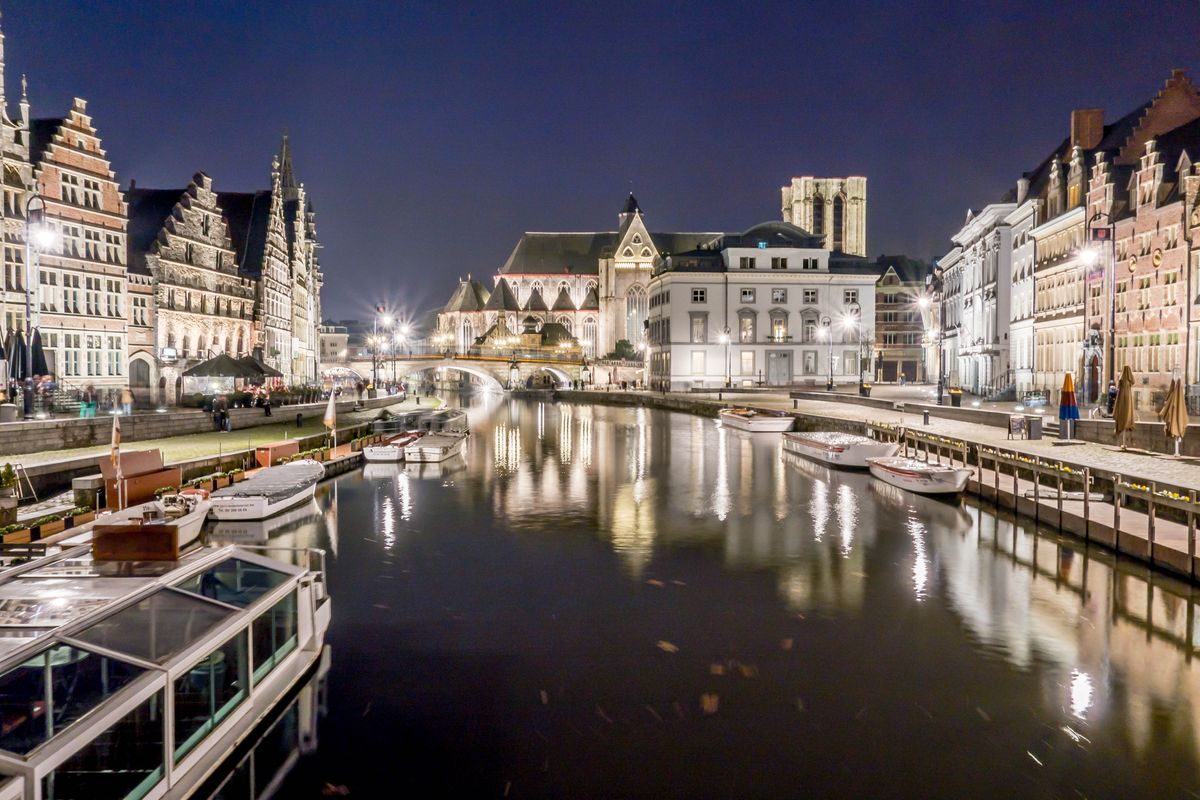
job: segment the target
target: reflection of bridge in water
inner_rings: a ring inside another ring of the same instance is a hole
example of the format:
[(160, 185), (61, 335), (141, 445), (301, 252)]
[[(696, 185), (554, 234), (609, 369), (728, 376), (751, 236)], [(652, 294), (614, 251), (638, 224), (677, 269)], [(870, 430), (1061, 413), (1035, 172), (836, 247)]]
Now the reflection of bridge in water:
[(480, 352), (457, 353), (442, 351), (413, 351), (400, 355), (380, 354), (374, 361), (368, 356), (327, 364), (326, 373), (332, 374), (339, 370), (345, 370), (365, 382), (369, 382), (375, 373), (382, 380), (402, 380), (411, 374), (433, 370), (458, 372), (477, 379), (486, 387), (499, 391), (524, 386), (528, 378), (538, 379), (548, 374), (557, 385), (569, 385), (572, 381), (581, 380), (586, 361), (578, 357), (535, 351), (497, 351), (487, 354)]

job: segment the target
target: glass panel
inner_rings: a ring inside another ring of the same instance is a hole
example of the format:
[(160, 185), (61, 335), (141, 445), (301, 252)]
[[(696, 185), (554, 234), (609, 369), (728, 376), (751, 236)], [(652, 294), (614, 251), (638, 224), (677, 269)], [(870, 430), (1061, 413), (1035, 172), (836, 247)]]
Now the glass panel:
[(162, 780), (164, 772), (163, 757), (164, 738), (163, 697), (161, 692), (153, 695), (42, 779), (42, 800), (107, 800), (112, 797), (133, 800), (144, 797)]
[(254, 620), (252, 625), (254, 676), (256, 683), (279, 663), (297, 645), (297, 620), (296, 593), (292, 592)]
[(288, 574), (239, 559), (233, 558), (222, 562), (205, 571), (176, 584), (179, 589), (242, 608), (247, 607), (265, 593), (281, 585), (289, 579)]
[(175, 760), (180, 760), (226, 718), (246, 697), (248, 688), (247, 669), (248, 634), (244, 631), (212, 652), (174, 682)]
[(19, 754), (25, 754), (83, 716), (129, 683), (144, 671), (135, 666), (84, 650), (61, 644), (51, 647), (0, 675), (0, 748)]
[(204, 636), (237, 612), (207, 603), (182, 593), (168, 590), (161, 590), (136, 603), (100, 620), (75, 636), (80, 640), (158, 663), (164, 663), (173, 655)]
[(0, 625), (31, 625), (45, 627), (61, 625), (103, 606), (137, 589), (149, 581), (140, 579), (97, 578), (48, 578), (42, 579), (22, 578), (0, 585)]

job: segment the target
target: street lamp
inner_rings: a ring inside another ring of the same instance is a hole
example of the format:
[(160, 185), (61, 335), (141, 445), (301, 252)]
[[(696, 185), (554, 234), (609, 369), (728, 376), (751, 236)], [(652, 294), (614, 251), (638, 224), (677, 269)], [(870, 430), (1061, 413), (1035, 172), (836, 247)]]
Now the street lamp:
[(23, 393), (23, 415), (25, 419), (33, 418), (33, 336), (38, 321), (34, 295), (39, 279), (37, 258), (40, 253), (53, 247), (56, 241), (55, 231), (45, 221), (45, 200), (35, 191), (27, 199), (25, 211), (26, 255), (25, 264), (26, 336), (24, 358), (25, 383)]
[(725, 327), (718, 336), (718, 341), (724, 345), (725, 354), (725, 388), (731, 388), (731, 382), (730, 345), (731, 340), (729, 328)]
[(833, 380), (832, 347), (832, 322), (831, 318), (827, 316), (823, 316), (820, 321), (821, 326), (817, 332), (818, 339), (826, 340), (828, 344), (827, 361), (828, 366), (827, 391), (833, 391)]

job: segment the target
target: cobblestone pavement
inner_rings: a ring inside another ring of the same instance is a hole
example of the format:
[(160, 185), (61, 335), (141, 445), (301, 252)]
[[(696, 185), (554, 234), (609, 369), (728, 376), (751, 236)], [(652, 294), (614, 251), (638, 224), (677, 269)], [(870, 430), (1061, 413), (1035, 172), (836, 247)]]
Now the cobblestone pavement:
[[(307, 420), (299, 428), (292, 422), (235, 430), (228, 433), (214, 432), (132, 442), (122, 449), (131, 450), (162, 449), (164, 461), (170, 462), (234, 451), (281, 439), (316, 434), (323, 430), (322, 419), (314, 417)], [(108, 444), (83, 448), (32, 453), (12, 457), (12, 461), (27, 466), (91, 455), (101, 455), (109, 452)], [(379, 408), (339, 414), (339, 427), (356, 424), (373, 419), (379, 414)], [(411, 399), (387, 408), (391, 413), (432, 407), (430, 403), (441, 403), (435, 398), (422, 398), (419, 406)], [(289, 419), (285, 407), (276, 412), (282, 419)]]
[[(1168, 455), (1141, 451), (1122, 451), (1115, 445), (1092, 443), (1056, 445), (1052, 438), (1032, 441), (1008, 439), (1006, 430), (998, 427), (932, 417), (928, 428), (922, 427), (920, 414), (863, 406), (852, 403), (802, 399), (796, 401), (796, 412), (857, 421), (868, 420), (882, 423), (901, 424), (909, 427), (1038, 456), (1107, 472), (1115, 472), (1127, 478), (1136, 477), (1143, 483), (1153, 481), (1200, 491), (1200, 459), (1177, 459)], [(786, 393), (774, 394), (754, 394), (724, 395), (724, 405), (744, 405), (783, 410), (793, 410), (793, 402)], [(716, 400), (716, 393), (674, 393), (668, 396), (682, 400)]]

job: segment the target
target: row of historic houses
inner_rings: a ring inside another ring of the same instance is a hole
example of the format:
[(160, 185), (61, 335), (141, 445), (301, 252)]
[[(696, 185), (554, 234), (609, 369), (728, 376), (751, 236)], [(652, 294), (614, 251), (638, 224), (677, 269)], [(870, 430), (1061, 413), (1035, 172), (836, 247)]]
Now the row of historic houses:
[(943, 381), (995, 399), (1022, 398), (1032, 392), (1054, 395), (1070, 372), (1086, 402), (1097, 402), (1126, 365), (1133, 371), (1137, 403), (1155, 405), (1175, 375), (1191, 386), (1200, 383), (1200, 131), (1200, 90), (1178, 69), (1152, 98), (1114, 121), (1106, 121), (1102, 108), (1072, 110), (1067, 136), (1032, 170), (1022, 174), (1008, 193), (980, 209), (969, 211), (963, 227), (952, 237), (954, 247), (938, 261), (935, 356), (940, 358)]
[[(122, 191), (85, 100), (76, 97), (67, 115), (57, 118), (33, 118), (24, 77), (16, 117), (10, 116), (5, 94), (3, 37), (0, 32), (0, 154), (4, 194), (0, 222), (3, 238), (3, 326), (6, 334), (37, 327), (54, 381), (68, 393), (90, 384), (101, 390), (131, 387), (139, 404), (175, 402), (183, 369), (220, 353), (255, 356), (282, 373), (289, 385), (319, 380), (320, 271), (314, 212), (302, 183), (296, 180), (287, 136), (271, 163), (269, 188), (251, 192), (217, 192), (211, 177), (199, 171), (185, 187), (149, 190), (133, 183)], [(33, 318), (26, 320), (27, 288), (32, 291)], [(34, 225), (39, 234), (26, 242)]]

